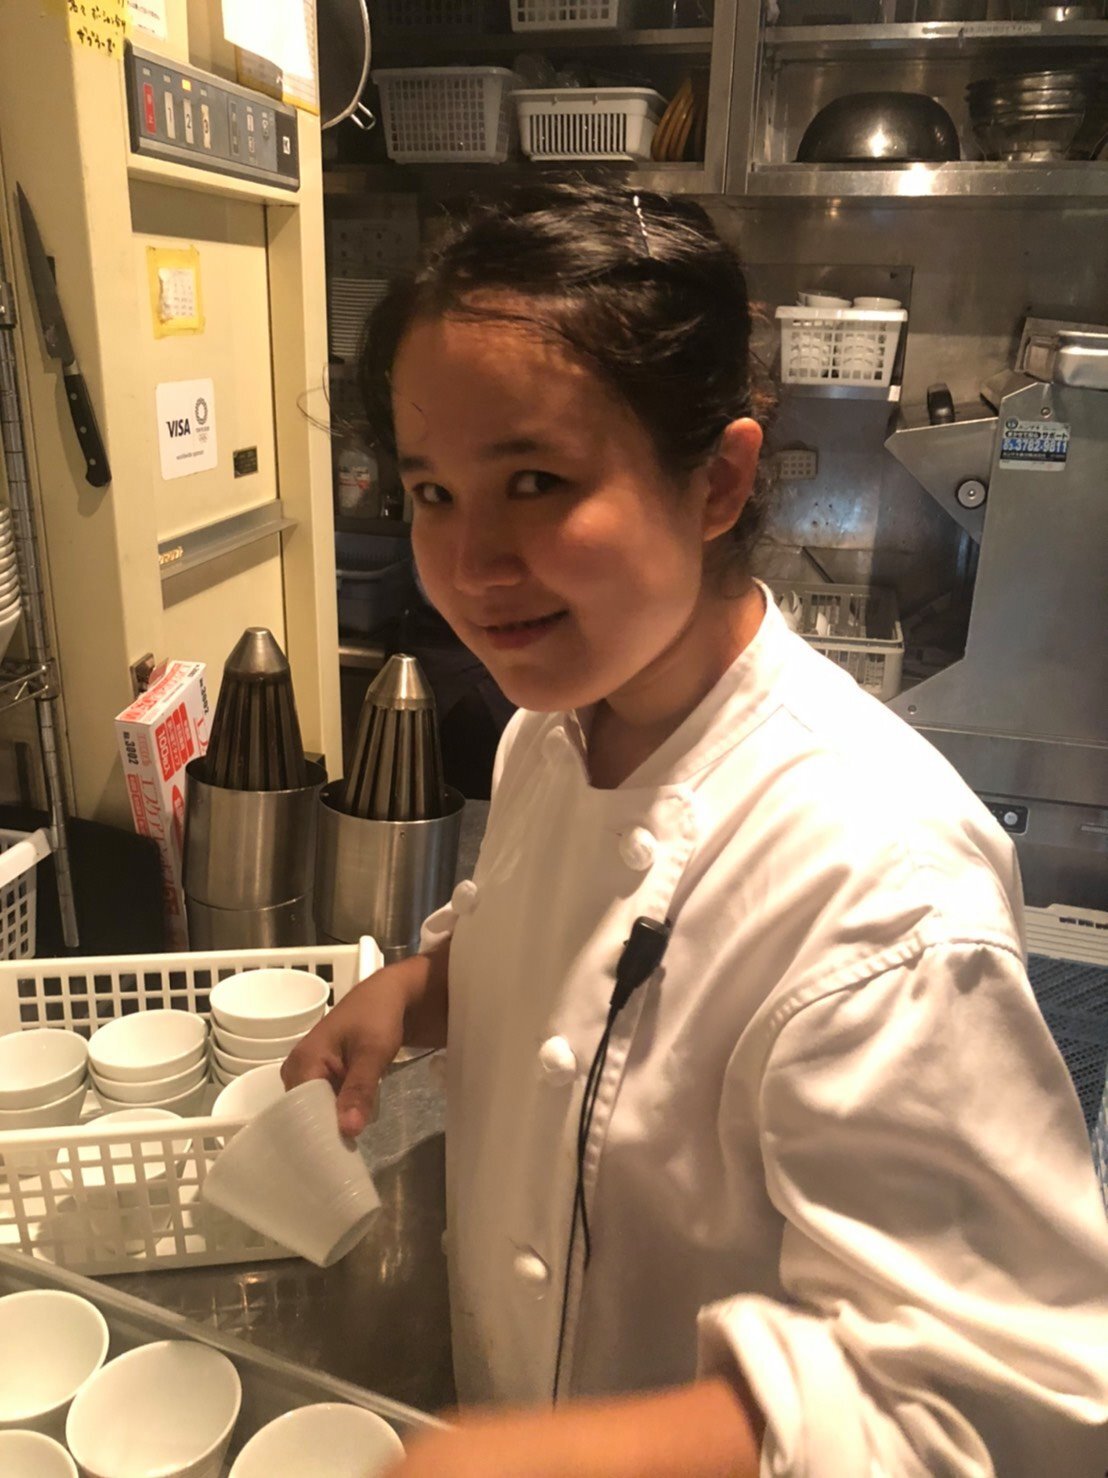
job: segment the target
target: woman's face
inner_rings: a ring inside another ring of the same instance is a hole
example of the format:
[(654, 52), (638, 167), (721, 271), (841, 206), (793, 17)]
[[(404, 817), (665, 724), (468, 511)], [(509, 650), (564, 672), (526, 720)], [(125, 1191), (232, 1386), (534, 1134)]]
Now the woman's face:
[(519, 325), (448, 317), (416, 322), (402, 342), (393, 368), (393, 403), (400, 471), (414, 504), (412, 540), (420, 578), (432, 603), (516, 705), (542, 711), (570, 709), (610, 697), (643, 676), (695, 627), (702, 600), (702, 569), (706, 527), (708, 474), (696, 474), (681, 488), (660, 467), (650, 438), (636, 418), (583, 363)]

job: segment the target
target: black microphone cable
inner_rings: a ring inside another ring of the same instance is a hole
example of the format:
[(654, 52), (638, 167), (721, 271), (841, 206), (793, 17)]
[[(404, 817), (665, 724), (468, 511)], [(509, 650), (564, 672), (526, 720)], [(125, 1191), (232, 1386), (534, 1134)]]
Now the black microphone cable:
[(581, 1225), (584, 1242), (584, 1269), (588, 1267), (591, 1257), (591, 1240), (584, 1180), (585, 1155), (597, 1098), (614, 1026), (619, 1015), (635, 991), (648, 980), (662, 962), (672, 931), (672, 922), (640, 917), (635, 921), (617, 964), (615, 985), (610, 1000), (606, 1022), (587, 1075), (578, 1124), (574, 1200), (567, 1251), (552, 1400), (557, 1402), (567, 1322), (568, 1302), (578, 1219)]

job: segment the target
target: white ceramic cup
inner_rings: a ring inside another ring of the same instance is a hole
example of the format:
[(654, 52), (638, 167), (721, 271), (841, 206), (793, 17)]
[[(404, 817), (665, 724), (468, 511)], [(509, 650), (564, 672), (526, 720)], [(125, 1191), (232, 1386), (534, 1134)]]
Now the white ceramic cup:
[(841, 377), (859, 380), (872, 380), (876, 376), (880, 358), (880, 347), (872, 329), (846, 329), (842, 332), (836, 349), (835, 366)]
[(0, 1473), (5, 1478), (78, 1478), (78, 1471), (71, 1457), (59, 1443), (46, 1435), (25, 1430), (0, 1431)]
[(831, 336), (821, 330), (798, 328), (792, 335), (790, 353), (786, 373), (811, 378), (827, 377), (831, 370), (833, 359), (833, 342)]
[(388, 1472), (404, 1455), (403, 1445), (391, 1426), (381, 1417), (365, 1409), (343, 1403), (322, 1403), (291, 1410), (259, 1430), (247, 1443), (231, 1467), (230, 1478), (301, 1478), (310, 1473), (313, 1478), (375, 1478)]
[(314, 1080), (299, 1085), (260, 1112), (231, 1138), (208, 1170), (202, 1189), (202, 1198), (256, 1230), (320, 1266), (329, 1266), (345, 1255), (364, 1235), (381, 1202), (356, 1144), (342, 1137), (338, 1128), (334, 1093), (328, 1081)]
[(60, 1290), (30, 1290), (0, 1297), (0, 1428), (29, 1428), (57, 1438), (63, 1434), (68, 1404), (102, 1365), (109, 1347), (109, 1329), (100, 1311), (86, 1299)]
[(200, 1343), (184, 1339), (160, 1341), (133, 1348), (104, 1366), (79, 1392), (71, 1407), (66, 1425), (66, 1443), (86, 1478), (218, 1478), (241, 1404), (241, 1383), (234, 1365), (224, 1354)]
[(37, 1028), (0, 1035), (0, 1110), (7, 1111), (38, 1107), (69, 1095), (84, 1081), (88, 1068), (88, 1043), (77, 1033), (61, 1028)]
[(116, 1018), (94, 1032), (89, 1043), (90, 1066), (102, 1079), (141, 1082), (182, 1072), (204, 1058), (207, 1041), (207, 1024), (203, 1018), (184, 1011), (172, 1010), (147, 1010)]
[(295, 969), (273, 968), (241, 972), (223, 979), (210, 992), (210, 1007), (214, 1022), (222, 1029), (238, 1035), (256, 1038), (282, 1038), (305, 1032), (323, 1016), (331, 987), (319, 976)]
[(281, 1063), (269, 1063), (256, 1066), (250, 1070), (230, 1079), (216, 1098), (212, 1108), (212, 1118), (222, 1117), (250, 1119), (282, 1098), (285, 1092), (280, 1072)]

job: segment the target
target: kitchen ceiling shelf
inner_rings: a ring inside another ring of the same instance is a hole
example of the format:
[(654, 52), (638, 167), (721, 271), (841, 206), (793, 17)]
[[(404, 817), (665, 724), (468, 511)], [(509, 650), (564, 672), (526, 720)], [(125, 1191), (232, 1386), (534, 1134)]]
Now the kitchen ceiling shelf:
[(1101, 200), (1108, 196), (1108, 168), (1105, 163), (1081, 161), (1055, 161), (1036, 163), (964, 161), (939, 164), (914, 163), (887, 168), (786, 164), (755, 167), (748, 178), (746, 192), (753, 197), (874, 201), (902, 204), (931, 199), (962, 200), (969, 204), (1011, 201), (1037, 202)]
[(618, 31), (560, 30), (522, 33), (443, 35), (421, 30), (389, 31), (374, 39), (377, 56), (418, 57), (422, 64), (433, 57), (465, 57), (512, 56), (522, 52), (546, 51), (561, 54), (619, 50), (651, 51), (677, 55), (708, 55), (712, 47), (712, 27), (666, 28)]
[(1047, 22), (1031, 21), (984, 21), (769, 27), (764, 32), (765, 51), (781, 61), (823, 61), (865, 57), (920, 59), (949, 56), (966, 57), (991, 55), (1010, 47), (1025, 53), (1050, 48), (1087, 48), (1108, 42), (1108, 21)]

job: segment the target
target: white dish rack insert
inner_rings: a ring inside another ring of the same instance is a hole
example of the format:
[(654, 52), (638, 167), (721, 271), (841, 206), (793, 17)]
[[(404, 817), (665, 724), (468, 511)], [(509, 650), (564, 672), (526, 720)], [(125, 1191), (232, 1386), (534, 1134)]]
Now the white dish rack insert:
[[(289, 1257), (290, 1252), (208, 1205), (199, 1195), (209, 1165), (244, 1120), (206, 1115), (184, 1118), (164, 1130), (156, 1127), (95, 1129), (99, 1103), (90, 1089), (78, 1126), (0, 1133), (0, 1246), (91, 1275)], [(262, 950), (27, 960), (0, 963), (0, 1034), (42, 1027), (67, 1027), (85, 1036), (119, 1016), (145, 1010), (185, 1010), (209, 1018), (209, 993), (219, 979), (247, 970), (283, 966), (317, 973), (331, 983), (331, 1006), (381, 959), (369, 957), (363, 944)], [(105, 1198), (119, 1186), (126, 1186), (125, 1245), (116, 1230), (105, 1236)], [(220, 1090), (218, 1083), (208, 1083), (208, 1109)]]

